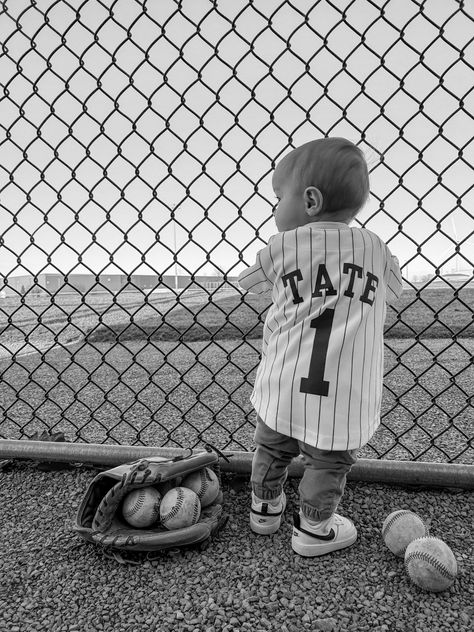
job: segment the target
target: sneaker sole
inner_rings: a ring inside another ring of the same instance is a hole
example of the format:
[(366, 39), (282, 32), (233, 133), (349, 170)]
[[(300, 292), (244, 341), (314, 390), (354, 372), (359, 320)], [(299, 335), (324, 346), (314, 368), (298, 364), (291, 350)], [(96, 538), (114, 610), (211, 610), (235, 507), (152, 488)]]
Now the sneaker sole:
[(292, 542), (292, 550), (301, 556), (308, 557), (316, 557), (328, 554), (348, 547), (354, 544), (357, 539), (357, 530), (355, 533), (343, 540), (339, 540), (334, 542), (307, 544), (301, 543), (297, 538), (299, 537), (294, 535), (295, 531), (293, 531)]
[(260, 535), (269, 535), (277, 532), (281, 525), (281, 515), (279, 520), (275, 523), (269, 525), (259, 524), (254, 517), (252, 513), (250, 515), (250, 526), (252, 531)]

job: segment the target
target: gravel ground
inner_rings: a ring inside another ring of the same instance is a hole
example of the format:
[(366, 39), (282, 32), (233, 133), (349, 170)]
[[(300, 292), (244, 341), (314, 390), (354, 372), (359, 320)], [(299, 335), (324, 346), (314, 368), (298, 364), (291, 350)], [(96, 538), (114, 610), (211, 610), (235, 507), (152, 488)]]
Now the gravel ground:
[[(70, 441), (187, 447), (209, 442), (221, 449), (246, 450), (252, 446), (254, 413), (249, 400), (259, 355), (260, 341), (231, 341), (178, 343), (160, 341), (156, 343), (129, 342), (125, 345), (96, 344), (71, 346), (68, 350), (58, 349), (21, 358), (14, 363), (0, 359), (0, 416), (0, 437), (12, 439), (32, 436), (35, 431), (62, 431)], [(455, 344), (445, 339), (429, 339), (421, 345), (409, 340), (390, 339), (387, 344), (385, 356), (385, 381), (382, 425), (360, 456), (438, 462), (474, 463), (472, 436), (474, 366), (471, 360), (474, 353), (474, 339), (465, 339)]]
[[(79, 501), (96, 471), (83, 467), (45, 473), (29, 462), (16, 462), (0, 471), (0, 608), (3, 620), (1, 632), (78, 631), (112, 630), (116, 632), (162, 631), (227, 632), (243, 630), (297, 632), (308, 630), (389, 632), (394, 630), (464, 632), (471, 630), (474, 616), (474, 588), (472, 495), (465, 491), (401, 488), (350, 481), (339, 511), (354, 520), (360, 532), (354, 547), (317, 559), (304, 559), (291, 552), (291, 515), (297, 501), (297, 479), (287, 481), (288, 504), (286, 520), (276, 536), (255, 536), (248, 527), (248, 479), (223, 474), (224, 505), (231, 517), (224, 531), (204, 549), (173, 550), (147, 558), (146, 554), (128, 554), (123, 564), (100, 549), (79, 539), (71, 527)], [(431, 534), (444, 539), (454, 552), (459, 566), (458, 578), (449, 590), (441, 593), (427, 593), (410, 583), (401, 560), (392, 555), (381, 542), (380, 529), (385, 515), (402, 507), (418, 512), (430, 525)]]

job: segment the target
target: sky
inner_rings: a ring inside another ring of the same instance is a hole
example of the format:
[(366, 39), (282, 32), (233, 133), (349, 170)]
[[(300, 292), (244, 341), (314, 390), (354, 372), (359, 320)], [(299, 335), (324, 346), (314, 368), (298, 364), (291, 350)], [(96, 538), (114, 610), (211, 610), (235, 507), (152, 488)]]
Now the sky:
[(371, 197), (357, 220), (384, 238), (399, 259), (406, 279), (443, 270), (473, 273), (474, 231), (474, 3), (451, 0), (320, 0), (271, 1), (266, 0), (98, 1), (9, 0), (0, 18), (0, 37), (4, 53), (0, 60), (0, 276), (47, 272), (76, 273), (174, 273), (175, 255), (180, 272), (238, 274), (276, 230), (271, 214), (275, 199), (270, 182), (275, 163), (294, 146), (328, 135), (345, 136), (362, 147), (371, 171)]

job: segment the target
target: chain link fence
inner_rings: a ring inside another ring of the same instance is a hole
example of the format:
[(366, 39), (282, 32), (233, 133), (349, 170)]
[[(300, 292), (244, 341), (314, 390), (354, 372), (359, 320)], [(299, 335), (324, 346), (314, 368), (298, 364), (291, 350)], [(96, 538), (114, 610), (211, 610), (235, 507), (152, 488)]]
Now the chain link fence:
[(295, 0), (291, 1), (237, 0), (83, 1), (13, 0), (1, 3), (0, 188), (0, 438), (17, 439), (63, 434), (69, 441), (183, 447), (212, 443), (222, 449), (251, 450), (254, 416), (248, 401), (259, 355), (262, 324), (268, 305), (240, 291), (235, 279), (273, 232), (271, 174), (276, 162), (293, 146), (327, 135), (345, 136), (362, 146), (371, 170), (371, 199), (357, 220), (383, 237), (401, 262), (406, 286), (398, 307), (389, 310), (386, 327), (386, 365), (382, 427), (361, 455), (375, 458), (473, 463), (474, 249), (474, 90), (473, 4), (450, 0)]

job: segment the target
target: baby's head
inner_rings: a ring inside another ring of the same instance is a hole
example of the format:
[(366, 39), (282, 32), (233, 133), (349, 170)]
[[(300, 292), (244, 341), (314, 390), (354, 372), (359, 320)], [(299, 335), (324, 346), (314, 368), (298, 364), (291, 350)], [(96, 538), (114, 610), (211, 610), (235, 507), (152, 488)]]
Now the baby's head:
[(309, 142), (290, 152), (278, 163), (274, 172), (272, 184), (279, 202), (275, 211), (275, 221), (280, 232), (293, 229), (311, 222), (320, 221), (335, 221), (348, 223), (355, 217), (366, 201), (369, 193), (369, 181), (367, 165), (361, 150), (351, 142), (343, 138), (323, 138)]

